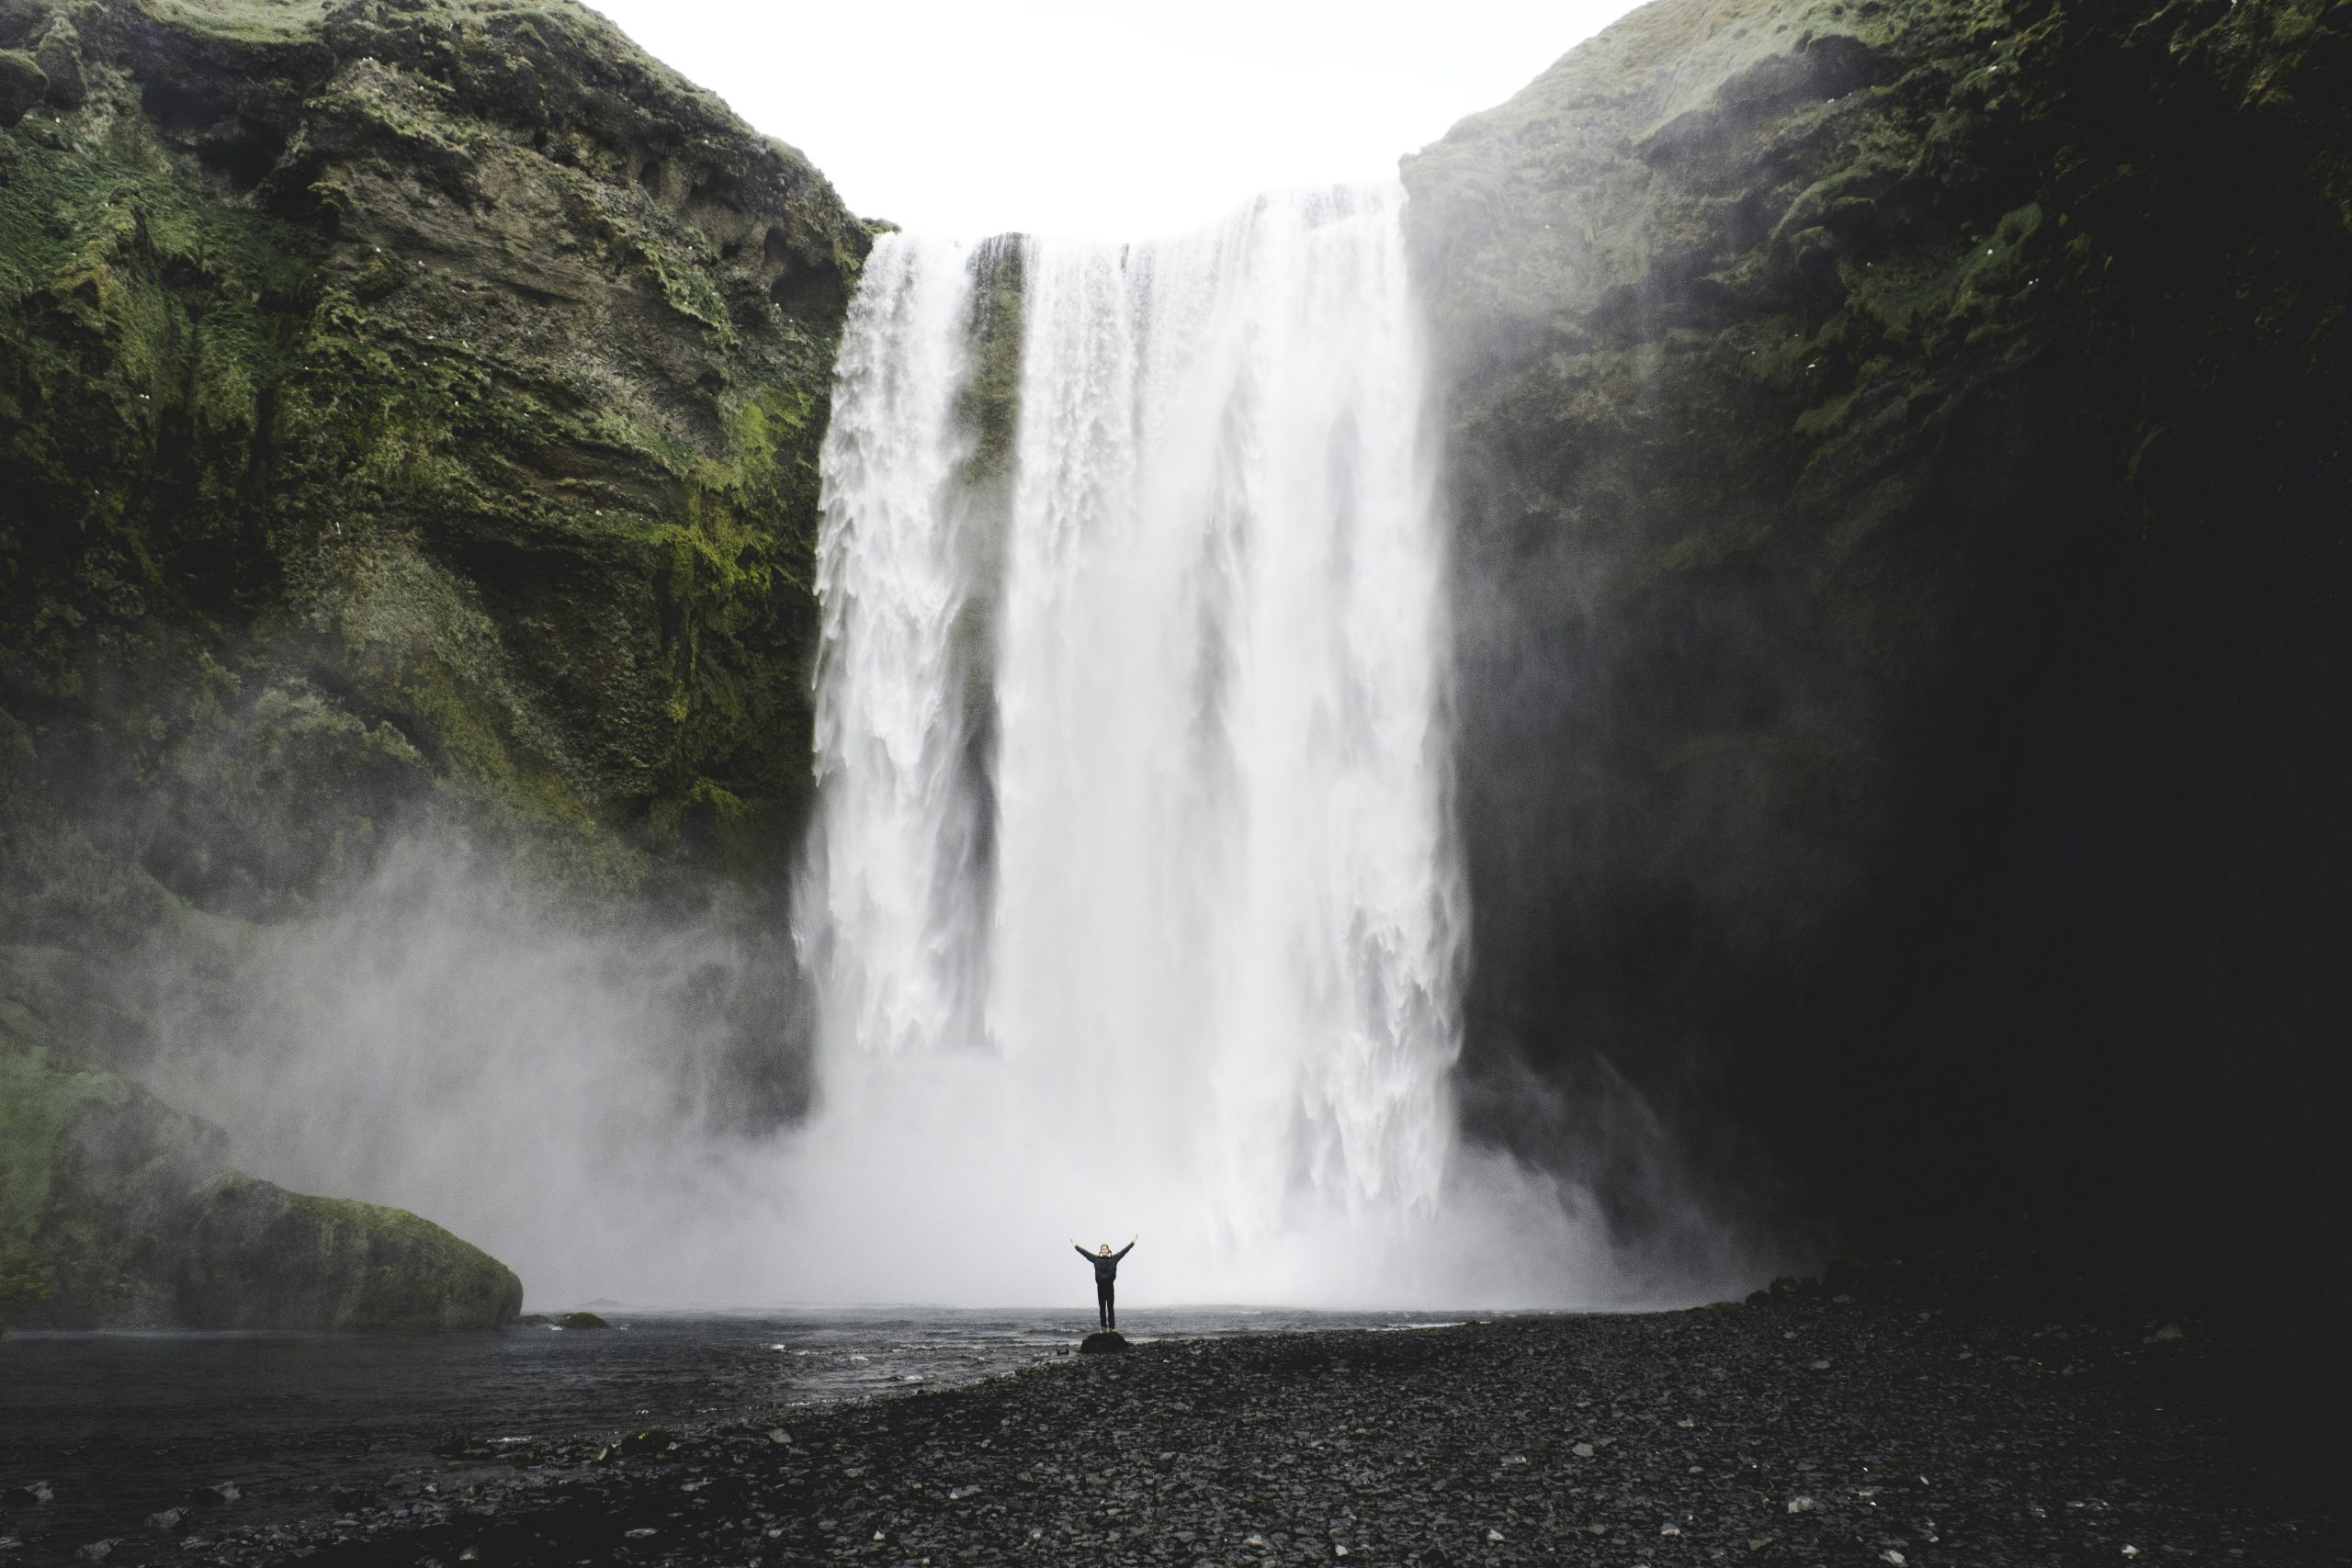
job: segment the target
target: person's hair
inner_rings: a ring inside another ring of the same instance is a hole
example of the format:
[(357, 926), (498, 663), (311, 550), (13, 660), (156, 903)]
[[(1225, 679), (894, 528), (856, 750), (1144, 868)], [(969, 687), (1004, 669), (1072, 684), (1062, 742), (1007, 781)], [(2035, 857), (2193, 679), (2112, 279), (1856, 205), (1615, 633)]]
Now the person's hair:
[(1107, 1241), (1100, 1244), (1100, 1251), (1104, 1254), (1108, 1254), (1111, 1250), (1110, 1245)]

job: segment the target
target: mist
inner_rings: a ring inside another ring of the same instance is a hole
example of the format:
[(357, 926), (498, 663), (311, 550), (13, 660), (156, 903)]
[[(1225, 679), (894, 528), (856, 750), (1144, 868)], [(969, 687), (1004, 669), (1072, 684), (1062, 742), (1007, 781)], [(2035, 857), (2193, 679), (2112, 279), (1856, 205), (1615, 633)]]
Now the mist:
[(1615, 1242), (1590, 1193), (1490, 1148), (1457, 1148), (1428, 1205), (1395, 1213), (1303, 1202), (1243, 1235), (1190, 1190), (1153, 1184), (1124, 1125), (1043, 1127), (1028, 1107), (1052, 1092), (1001, 1055), (978, 1051), (879, 1063), (858, 1078), (818, 1083), (806, 1111), (790, 1105), (808, 1071), (808, 988), (789, 943), (724, 915), (592, 927), (563, 916), (564, 897), (473, 849), (410, 836), (338, 907), (310, 919), (239, 929), (230, 945), (153, 952), (141, 976), (155, 1056), (144, 1077), (160, 1094), (226, 1128), (242, 1167), (294, 1189), (399, 1205), (443, 1224), (514, 1267), (535, 1308), (610, 1300), (647, 1307), (910, 1303), (1028, 1307), (1083, 1298), (1086, 1279), (1066, 1247), (1144, 1235), (1122, 1279), (1131, 1304), (1225, 1303), (1393, 1308), (1626, 1307), (1687, 1303), (1732, 1290), (1763, 1265), (1717, 1236), (1711, 1256), (1642, 1237)]

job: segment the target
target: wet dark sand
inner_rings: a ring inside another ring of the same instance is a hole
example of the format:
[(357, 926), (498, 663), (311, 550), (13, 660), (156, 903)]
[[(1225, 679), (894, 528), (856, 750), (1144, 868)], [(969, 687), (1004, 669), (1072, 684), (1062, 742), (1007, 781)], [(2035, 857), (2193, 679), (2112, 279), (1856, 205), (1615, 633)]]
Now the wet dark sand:
[(1542, 1317), (1409, 1332), (1328, 1332), (1140, 1344), (1125, 1358), (1067, 1358), (958, 1388), (727, 1417), (490, 1459), (488, 1444), (305, 1520), (243, 1525), (232, 1503), (120, 1540), (108, 1562), (366, 1563), (1057, 1563), (1334, 1562), (1678, 1564), (2352, 1563), (2341, 1521), (2268, 1476), (2217, 1416), (2215, 1369), (2199, 1324), (2176, 1329), (2110, 1305), (2049, 1301), (1899, 1273), (1764, 1304), (1619, 1317)]

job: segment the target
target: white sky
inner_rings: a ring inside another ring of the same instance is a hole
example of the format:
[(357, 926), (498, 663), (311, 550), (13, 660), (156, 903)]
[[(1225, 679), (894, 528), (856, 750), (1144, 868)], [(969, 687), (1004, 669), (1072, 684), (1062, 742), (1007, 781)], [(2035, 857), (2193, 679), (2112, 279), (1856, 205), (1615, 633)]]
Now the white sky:
[(1438, 139), (1454, 120), (1506, 99), (1572, 46), (1633, 6), (1629, 0), (1194, 0), (1180, 5), (1082, 0), (590, 0), (652, 53), (727, 99), (747, 121), (808, 152), (857, 212), (922, 231), (974, 237), (1006, 231), (1135, 238), (1204, 223), (1261, 189), (1385, 176), (1399, 155)]

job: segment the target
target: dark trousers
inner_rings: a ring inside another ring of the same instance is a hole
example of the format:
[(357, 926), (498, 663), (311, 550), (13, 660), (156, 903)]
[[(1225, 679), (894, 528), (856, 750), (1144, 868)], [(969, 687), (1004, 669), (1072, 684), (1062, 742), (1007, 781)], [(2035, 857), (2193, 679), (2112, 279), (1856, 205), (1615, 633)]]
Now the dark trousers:
[(1099, 1314), (1101, 1326), (1105, 1329), (1114, 1328), (1115, 1325), (1115, 1314), (1114, 1298), (1114, 1285), (1108, 1281), (1098, 1281), (1097, 1288)]

